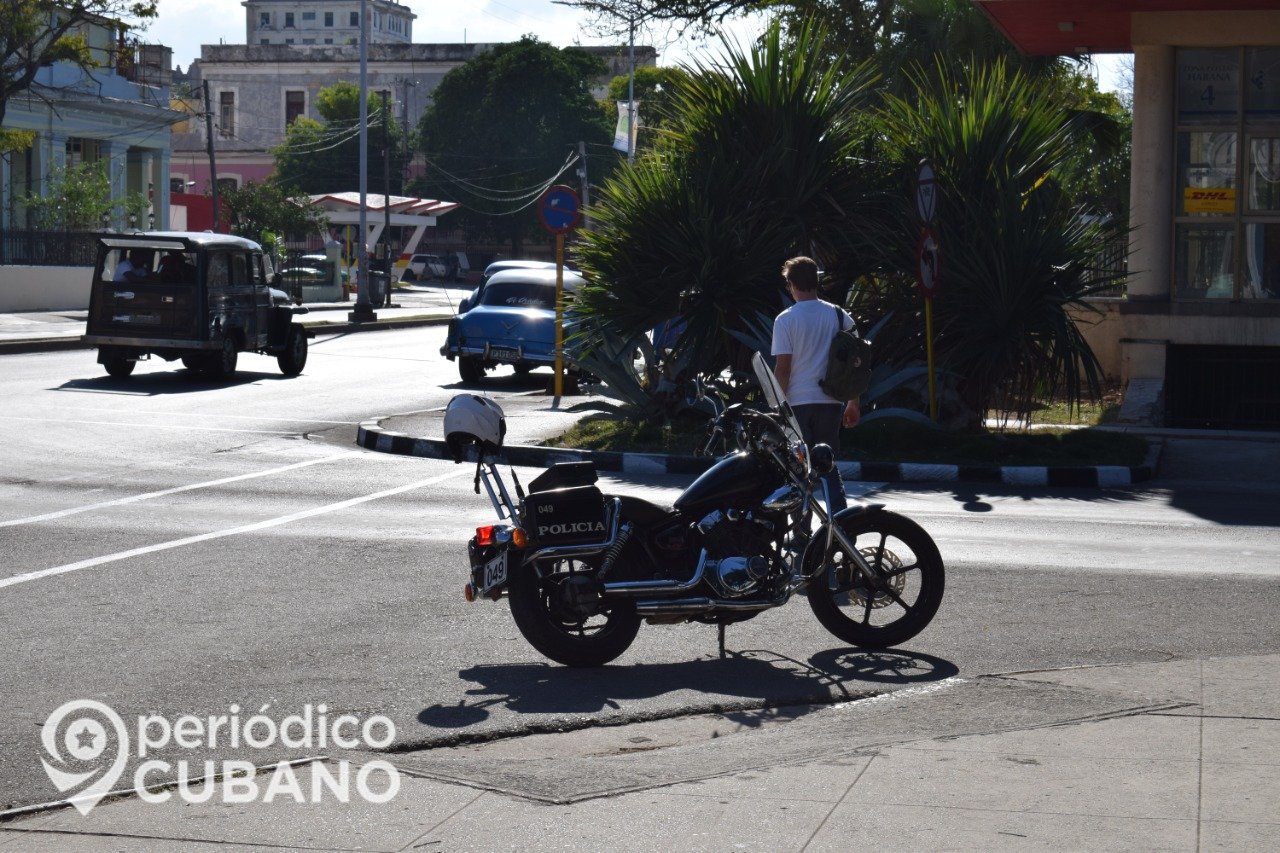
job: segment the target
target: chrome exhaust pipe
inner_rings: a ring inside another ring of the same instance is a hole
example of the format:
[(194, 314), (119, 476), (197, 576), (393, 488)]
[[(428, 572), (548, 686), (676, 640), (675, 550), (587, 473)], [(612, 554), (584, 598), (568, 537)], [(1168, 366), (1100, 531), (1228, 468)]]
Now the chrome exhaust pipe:
[(688, 581), (655, 580), (635, 581), (622, 581), (611, 583), (604, 583), (603, 588), (606, 593), (622, 595), (631, 595), (651, 593), (678, 592), (686, 591), (694, 588), (702, 581), (706, 568), (708, 557), (706, 549), (702, 549), (695, 572)]
[(789, 597), (789, 592), (777, 598), (764, 601), (742, 601), (722, 599), (713, 599), (705, 597), (680, 599), (649, 599), (636, 602), (636, 613), (641, 616), (656, 616), (674, 614), (695, 614), (717, 610), (737, 612), (761, 611), (783, 604)]

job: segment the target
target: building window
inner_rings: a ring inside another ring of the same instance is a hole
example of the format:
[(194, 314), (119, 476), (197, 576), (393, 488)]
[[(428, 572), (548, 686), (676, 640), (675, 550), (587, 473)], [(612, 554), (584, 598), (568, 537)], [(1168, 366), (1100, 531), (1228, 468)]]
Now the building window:
[(1174, 297), (1184, 299), (1233, 300), (1280, 299), (1280, 48), (1184, 48), (1176, 50), (1176, 129), (1174, 252)]
[(308, 12), (303, 11), (302, 14), (302, 21), (305, 22), (309, 21), (314, 22), (316, 19), (316, 14), (314, 11)]
[(353, 27), (357, 27), (360, 25), (359, 16), (359, 12), (350, 12), (349, 17), (349, 25)]
[(235, 135), (235, 92), (224, 91), (219, 93), (219, 131), (221, 135), (229, 137)]
[(285, 19), (284, 28), (294, 28), (295, 25), (294, 20), (294, 13), (290, 12), (285, 12)]
[(186, 192), (186, 183), (185, 176), (181, 176), (177, 177), (170, 177), (169, 182), (171, 194), (180, 194)]
[(334, 27), (334, 16), (333, 12), (324, 12), (324, 27)]
[(301, 43), (304, 45), (313, 45), (316, 43), (314, 38), (304, 38)]
[(271, 17), (269, 12), (260, 12), (259, 25), (261, 27), (269, 27), (271, 22)]
[(261, 40), (260, 38), (260, 45), (269, 45), (270, 43), (270, 39), (266, 38), (262, 38)]
[(323, 43), (327, 45), (331, 45), (334, 44), (334, 40), (331, 38), (324, 38)]
[(305, 91), (285, 91), (285, 124), (286, 128), (294, 122), (299, 117), (305, 114)]
[(287, 45), (293, 45), (295, 42), (295, 40), (291, 38), (286, 38), (283, 42)]

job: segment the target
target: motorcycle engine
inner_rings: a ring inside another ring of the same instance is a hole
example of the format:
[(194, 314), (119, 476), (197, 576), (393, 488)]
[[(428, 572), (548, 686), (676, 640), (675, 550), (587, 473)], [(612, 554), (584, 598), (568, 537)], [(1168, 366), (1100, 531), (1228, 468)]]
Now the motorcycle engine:
[(695, 524), (707, 554), (706, 578), (726, 598), (740, 597), (752, 593), (777, 565), (773, 546), (774, 526), (772, 522), (754, 517), (751, 513), (733, 509), (712, 511)]

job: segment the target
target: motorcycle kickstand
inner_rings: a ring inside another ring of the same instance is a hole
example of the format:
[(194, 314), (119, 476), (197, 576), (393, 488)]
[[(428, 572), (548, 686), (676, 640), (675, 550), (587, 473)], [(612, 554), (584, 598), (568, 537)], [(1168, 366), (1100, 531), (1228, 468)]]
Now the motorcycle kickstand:
[(724, 660), (726, 658), (725, 637), (725, 622), (718, 622), (718, 629), (719, 653), (720, 660)]

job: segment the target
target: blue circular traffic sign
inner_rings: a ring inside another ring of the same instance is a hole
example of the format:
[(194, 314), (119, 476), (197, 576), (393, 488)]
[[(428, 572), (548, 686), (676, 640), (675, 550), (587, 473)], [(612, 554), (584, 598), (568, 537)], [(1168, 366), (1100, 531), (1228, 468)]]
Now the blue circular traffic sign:
[(581, 220), (581, 213), (579, 196), (573, 188), (563, 185), (553, 185), (545, 191), (538, 201), (538, 213), (540, 221), (547, 230), (553, 234), (564, 234), (576, 228)]

